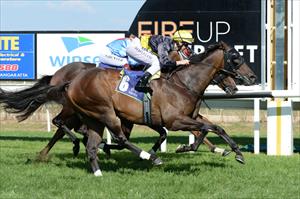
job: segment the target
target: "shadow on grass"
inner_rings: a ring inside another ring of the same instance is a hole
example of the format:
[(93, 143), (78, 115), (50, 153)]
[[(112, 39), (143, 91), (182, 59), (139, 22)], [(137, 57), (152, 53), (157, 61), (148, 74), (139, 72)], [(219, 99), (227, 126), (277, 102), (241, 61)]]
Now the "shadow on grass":
[[(41, 142), (46, 142), (50, 141), (50, 137), (35, 137), (37, 136), (32, 137), (28, 136), (0, 136), (0, 142), (1, 140), (12, 141), (23, 141), (36, 142), (34, 141)], [(251, 137), (247, 137), (235, 136), (231, 138), (240, 146), (241, 150), (242, 151), (253, 152), (253, 138)], [(157, 139), (157, 137), (151, 136), (145, 136), (141, 137), (134, 137), (130, 139), (131, 142), (138, 145), (139, 144), (154, 144)], [(169, 135), (168, 139), (167, 137), (167, 142), (170, 144), (187, 144), (188, 140), (188, 136)], [(209, 137), (209, 140), (216, 145), (226, 145), (226, 144), (223, 140), (218, 137)], [(294, 138), (294, 153), (300, 153), (300, 138)], [(260, 141), (261, 146), (260, 148), (262, 153), (266, 153), (267, 138), (261, 138)], [(64, 138), (58, 141), (59, 142), (70, 142), (72, 141), (68, 138)], [(228, 145), (225, 148), (230, 149)], [(201, 151), (201, 147), (197, 151)], [(73, 154), (69, 154), (72, 156), (73, 158)]]
[[(32, 141), (45, 142), (50, 140), (50, 137), (41, 137), (33, 136), (35, 137), (23, 136), (0, 136), (0, 140), (14, 141), (15, 140), (28, 141)], [(154, 144), (158, 137), (152, 136), (145, 136), (141, 137), (134, 137), (130, 138), (130, 141), (137, 144), (139, 143), (148, 144)], [(175, 136), (169, 135), (167, 139), (167, 142), (171, 144), (186, 144), (188, 141), (188, 136)], [(242, 145), (253, 144), (253, 137), (251, 137), (233, 136), (232, 138), (237, 144)], [(216, 145), (225, 144), (227, 144), (221, 138), (217, 137), (209, 137), (209, 140)], [(300, 145), (300, 138), (294, 138), (294, 145)], [(72, 141), (68, 138), (66, 137), (60, 140), (58, 141), (60, 142), (70, 142)], [(261, 145), (262, 144), (266, 144), (267, 142), (266, 138), (260, 138)]]
[[(155, 166), (149, 161), (145, 160), (141, 160), (130, 152), (126, 151), (119, 152), (113, 153), (109, 159), (102, 153), (100, 153), (98, 162), (102, 171), (108, 172), (131, 173), (137, 171), (149, 171), (153, 169), (161, 170), (165, 172), (169, 172), (173, 173), (177, 175), (186, 173), (187, 174), (198, 171), (203, 171), (203, 166), (208, 167), (214, 168), (218, 167), (225, 168), (230, 166), (225, 163), (215, 162), (215, 160), (209, 161), (206, 159), (209, 152), (205, 153), (205, 152), (189, 154), (161, 153), (158, 155), (164, 162), (164, 164), (159, 166)], [(85, 153), (80, 153), (78, 157), (74, 158), (72, 153), (61, 153), (57, 154), (52, 154), (48, 159), (46, 163), (52, 164), (58, 167), (65, 167), (81, 169), (91, 173), (90, 164), (87, 160)], [(205, 161), (201, 161), (196, 165), (195, 160), (199, 161), (199, 157), (201, 160), (201, 156), (206, 156)], [(54, 160), (57, 158), (59, 161)], [(37, 163), (35, 162), (29, 162), (32, 163)]]
[[(43, 142), (50, 141), (51, 138), (50, 137), (46, 137), (30, 136), (0, 136), (0, 142), (1, 140), (14, 141), (32, 141)], [(67, 138), (60, 139), (59, 142), (63, 141), (64, 142), (71, 142), (71, 140), (70, 139), (66, 137)]]

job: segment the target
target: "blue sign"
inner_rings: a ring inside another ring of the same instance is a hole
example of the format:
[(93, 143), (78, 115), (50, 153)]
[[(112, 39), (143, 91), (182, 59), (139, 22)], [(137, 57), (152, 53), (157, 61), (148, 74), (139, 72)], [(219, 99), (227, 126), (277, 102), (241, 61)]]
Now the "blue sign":
[(35, 33), (30, 34), (24, 33), (17, 34), (9, 33), (0, 33), (0, 80), (34, 80), (36, 71), (35, 62)]

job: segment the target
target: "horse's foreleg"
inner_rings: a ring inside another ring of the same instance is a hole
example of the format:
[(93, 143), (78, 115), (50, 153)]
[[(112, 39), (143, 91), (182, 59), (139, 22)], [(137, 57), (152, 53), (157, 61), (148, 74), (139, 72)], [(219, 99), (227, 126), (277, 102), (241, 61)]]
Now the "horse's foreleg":
[(207, 133), (205, 126), (207, 124), (199, 122), (196, 120), (184, 115), (180, 115), (182, 116), (178, 116), (172, 123), (170, 129), (175, 131), (180, 130), (194, 132), (196, 136), (196, 139), (194, 143), (190, 145), (183, 145), (179, 146), (176, 150), (176, 153), (191, 151), (196, 151), (201, 143), (202, 143)]
[(235, 153), (236, 153), (236, 160), (241, 163), (244, 163), (244, 159), (242, 154), (239, 149), (238, 145), (228, 136), (224, 129), (216, 125), (214, 125), (206, 119), (201, 119), (203, 118), (199, 117), (195, 120), (186, 116), (180, 116), (172, 123), (171, 130), (175, 130), (196, 131), (201, 131), (202, 133), (196, 140), (194, 144), (187, 146), (180, 147), (175, 151), (178, 152), (183, 152), (191, 150), (197, 150), (199, 146), (202, 142), (204, 137), (206, 136), (207, 132), (214, 132), (227, 142)]
[[(220, 130), (219, 131), (215, 131), (215, 133), (229, 144), (233, 151), (235, 151), (237, 155), (236, 157), (237, 161), (242, 162), (243, 162), (243, 158), (240, 158), (242, 155), (238, 148), (236, 148), (237, 146), (236, 144), (229, 136), (225, 131), (225, 130), (220, 127), (216, 129)], [(224, 156), (226, 156), (232, 152), (225, 149), (222, 149), (217, 147), (212, 144), (215, 148), (213, 149), (215, 153), (221, 153), (223, 157)], [(195, 119), (202, 122), (206, 122), (208, 124), (215, 126), (215, 125), (206, 118), (199, 114), (197, 118)], [(207, 141), (209, 142), (208, 139)]]
[(207, 147), (208, 145), (208, 147), (212, 153), (217, 153), (223, 155), (221, 156), (226, 156), (230, 154), (231, 151), (229, 151), (223, 148), (220, 148), (213, 144), (207, 139), (209, 138), (204, 138), (203, 142)]
[(244, 158), (238, 146), (229, 136), (225, 131), (224, 129), (216, 125), (213, 125), (212, 132), (214, 132), (221, 137), (224, 141), (228, 143), (232, 150), (233, 151), (236, 153), (235, 159), (240, 163), (244, 164), (245, 163)]
[[(225, 150), (227, 149), (217, 147), (217, 146), (210, 142), (208, 138), (205, 137), (203, 141), (203, 142), (209, 149), (212, 153), (217, 153), (222, 155), (223, 156), (228, 156), (226, 155), (230, 154), (231, 151)], [(199, 135), (200, 137), (201, 132), (197, 131), (191, 131), (192, 134), (197, 138)]]
[(203, 142), (209, 149), (212, 153), (215, 153), (216, 146), (210, 142), (207, 138), (204, 138)]
[[(220, 148), (213, 144), (208, 140), (209, 139), (205, 137), (203, 141), (203, 142), (207, 147), (208, 145), (208, 147), (212, 153), (218, 153), (222, 155), (222, 156), (226, 156), (232, 152), (225, 149), (221, 148)], [(198, 113), (197, 117), (196, 115), (196, 120), (198, 119), (205, 120), (207, 123), (212, 124), (207, 118), (203, 116)], [(201, 133), (202, 132), (196, 131), (192, 131), (191, 133), (195, 135), (195, 137), (198, 137)]]

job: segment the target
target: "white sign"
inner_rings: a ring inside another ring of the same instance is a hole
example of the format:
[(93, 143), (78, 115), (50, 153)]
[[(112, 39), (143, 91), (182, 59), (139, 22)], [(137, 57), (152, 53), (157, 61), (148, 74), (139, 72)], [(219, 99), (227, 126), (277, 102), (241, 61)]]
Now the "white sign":
[(124, 38), (124, 33), (49, 33), (45, 34), (40, 32), (37, 36), (37, 78), (41, 78), (41, 76), (48, 75), (53, 75), (57, 70), (66, 65), (73, 62), (85, 62), (94, 63), (98, 64), (100, 62), (99, 57), (99, 52), (102, 47), (114, 40), (120, 38)]

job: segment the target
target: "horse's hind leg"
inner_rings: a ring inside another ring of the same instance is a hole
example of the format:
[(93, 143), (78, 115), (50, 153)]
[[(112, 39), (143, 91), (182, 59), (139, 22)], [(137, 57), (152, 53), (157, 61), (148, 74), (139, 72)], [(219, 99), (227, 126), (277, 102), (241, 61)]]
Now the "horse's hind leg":
[(39, 152), (38, 159), (43, 160), (44, 160), (51, 149), (58, 140), (62, 139), (65, 134), (63, 130), (64, 129), (58, 128), (56, 132), (47, 145)]
[(150, 151), (151, 155), (152, 154), (156, 153), (159, 148), (164, 141), (165, 141), (167, 137), (167, 133), (165, 129), (161, 126), (158, 126), (154, 127), (150, 127), (161, 135), (159, 137), (158, 139), (153, 146)]
[(94, 131), (90, 129), (88, 131), (88, 136), (86, 148), (86, 152), (92, 168), (92, 170), (95, 176), (102, 176), (102, 173), (98, 164), (98, 160), (97, 155), (98, 148), (102, 139), (101, 138), (99, 134)]
[(54, 125), (63, 130), (65, 134), (67, 134), (69, 138), (70, 138), (74, 145), (73, 148), (73, 152), (74, 156), (77, 156), (79, 152), (80, 148), (80, 142), (76, 135), (70, 130), (74, 128), (79, 128), (79, 127), (81, 124), (81, 122), (79, 118), (74, 114), (73, 113), (72, 109), (68, 108), (69, 107), (64, 107), (62, 110), (52, 121)]
[(114, 134), (116, 138), (119, 145), (123, 145), (132, 152), (138, 156), (143, 159), (152, 160), (153, 164), (158, 165), (162, 164), (162, 161), (153, 154), (149, 154), (148, 152), (142, 150), (130, 142), (129, 141), (124, 134), (121, 127), (121, 122), (119, 118), (114, 114), (110, 113), (104, 115), (102, 115), (105, 121), (104, 122), (109, 130)]
[[(131, 122), (125, 119), (121, 119), (121, 127), (124, 134), (127, 139), (128, 141), (134, 124)], [(113, 150), (122, 150), (126, 147), (123, 145), (113, 144), (109, 144), (103, 143), (105, 144), (101, 147), (104, 152), (109, 156), (110, 156), (111, 152), (110, 153), (111, 148)]]

